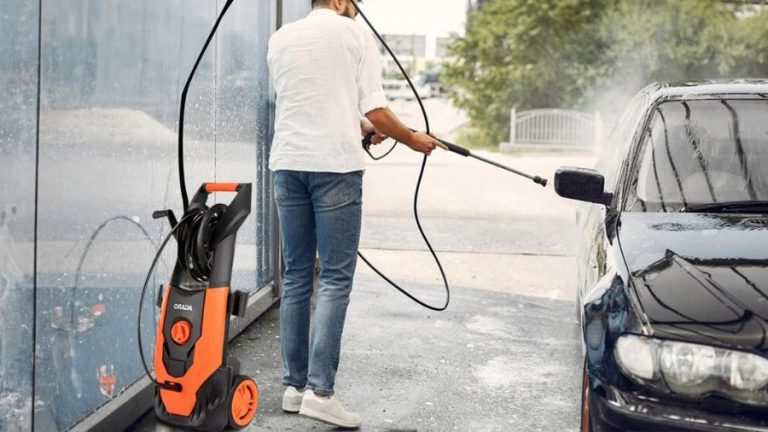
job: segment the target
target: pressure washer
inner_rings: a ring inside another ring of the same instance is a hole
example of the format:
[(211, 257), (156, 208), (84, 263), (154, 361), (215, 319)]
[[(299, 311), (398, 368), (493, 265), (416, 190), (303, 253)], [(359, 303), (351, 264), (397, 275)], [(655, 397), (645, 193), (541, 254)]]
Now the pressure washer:
[[(154, 219), (167, 218), (172, 229), (163, 240), (147, 274), (141, 293), (137, 329), (140, 355), (145, 372), (155, 386), (154, 409), (158, 418), (167, 423), (202, 430), (218, 431), (228, 427), (238, 429), (245, 427), (252, 421), (258, 409), (259, 389), (252, 379), (240, 373), (240, 365), (236, 358), (227, 356), (228, 326), (230, 317), (244, 315), (248, 297), (243, 291), (231, 291), (230, 286), (237, 232), (250, 213), (252, 186), (247, 183), (203, 183), (190, 203), (187, 194), (184, 169), (184, 117), (187, 93), (196, 71), (222, 20), (234, 0), (226, 1), (192, 69), (181, 95), (178, 140), (178, 159), (180, 186), (184, 212), (181, 220), (177, 220), (172, 210), (160, 210), (153, 213)], [(141, 333), (142, 307), (150, 279), (163, 251), (173, 236), (178, 244), (176, 263), (169, 283), (157, 301), (160, 313), (154, 350), (154, 368), (157, 375), (153, 378), (144, 357)], [(358, 251), (359, 257), (381, 277), (413, 301), (431, 310), (441, 311), (446, 309), (450, 301), (450, 288), (441, 263), (422, 228), (418, 213), (418, 196), (427, 161), (426, 154), (422, 161), (414, 197), (414, 217), (422, 237), (434, 259), (442, 277), (446, 292), (446, 301), (442, 307), (435, 307), (418, 299), (386, 276)], [(353, 0), (352, 4), (391, 56), (406, 79), (419, 104), (428, 135), (430, 131), (429, 119), (422, 100), (406, 71), (386, 42)], [(546, 186), (546, 179), (528, 174), (478, 155), (459, 145), (438, 139), (453, 153), (479, 160)], [(229, 205), (222, 204), (206, 205), (209, 195), (215, 192), (237, 193)], [(363, 149), (376, 160), (388, 155), (397, 143), (382, 157), (374, 157), (370, 151), (372, 133), (362, 140)]]
[[(154, 408), (158, 418), (167, 423), (204, 430), (221, 430), (226, 427), (239, 428), (246, 427), (257, 413), (259, 392), (258, 387), (251, 378), (240, 374), (239, 362), (235, 358), (227, 356), (228, 331), (230, 316), (244, 316), (248, 298), (247, 292), (230, 290), (237, 231), (251, 212), (251, 184), (219, 183), (207, 183), (202, 185), (194, 196), (181, 220), (177, 222), (171, 209), (154, 212), (153, 218), (168, 218), (178, 245), (178, 257), (171, 279), (159, 304), (160, 312), (154, 352), (155, 386)], [(218, 204), (208, 207), (207, 198), (213, 192), (232, 192), (237, 194), (229, 205)]]
[[(240, 365), (236, 358), (227, 355), (230, 316), (244, 316), (248, 299), (247, 293), (230, 289), (237, 232), (251, 212), (252, 185), (248, 183), (204, 183), (189, 202), (187, 195), (183, 160), (184, 138), (184, 117), (187, 94), (194, 75), (223, 18), (234, 0), (228, 0), (222, 9), (192, 69), (181, 95), (178, 141), (180, 186), (184, 210), (181, 220), (177, 220), (172, 210), (160, 210), (153, 213), (154, 219), (167, 218), (172, 229), (162, 242), (149, 270), (141, 294), (137, 324), (139, 351), (145, 372), (155, 385), (154, 410), (158, 418), (166, 423), (200, 430), (217, 431), (227, 428), (240, 429), (251, 423), (258, 409), (259, 389), (253, 379), (240, 373)], [(154, 379), (145, 361), (141, 333), (141, 314), (147, 287), (156, 265), (172, 236), (178, 244), (175, 266), (170, 281), (157, 302), (160, 309), (155, 342), (153, 364), (156, 373)], [(210, 206), (206, 203), (211, 193), (236, 193), (229, 205), (220, 203)]]

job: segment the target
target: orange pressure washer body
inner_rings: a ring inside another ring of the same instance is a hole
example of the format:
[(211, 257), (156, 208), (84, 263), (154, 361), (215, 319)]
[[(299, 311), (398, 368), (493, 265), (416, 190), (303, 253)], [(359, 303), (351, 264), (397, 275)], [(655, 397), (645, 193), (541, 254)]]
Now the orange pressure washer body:
[[(251, 378), (241, 374), (238, 360), (227, 356), (228, 329), (231, 315), (244, 316), (248, 296), (243, 291), (230, 291), (230, 286), (237, 231), (250, 213), (251, 184), (236, 184), (208, 183), (200, 188), (187, 209), (181, 223), (190, 225), (177, 230), (176, 239), (179, 244), (179, 256), (170, 282), (159, 300), (161, 307), (154, 352), (154, 368), (156, 372), (155, 411), (160, 420), (175, 425), (201, 430), (217, 431), (227, 428), (242, 429), (251, 422), (257, 412), (259, 392), (257, 385)], [(230, 205), (217, 204), (209, 209), (206, 204), (208, 195), (214, 192), (237, 192)], [(168, 217), (173, 227), (177, 223), (172, 213), (168, 210), (155, 213), (156, 217)]]

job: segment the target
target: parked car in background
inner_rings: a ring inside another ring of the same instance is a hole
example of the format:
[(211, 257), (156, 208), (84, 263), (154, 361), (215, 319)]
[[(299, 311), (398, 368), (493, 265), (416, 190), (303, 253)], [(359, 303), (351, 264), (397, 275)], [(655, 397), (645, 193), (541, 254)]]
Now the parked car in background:
[(611, 136), (595, 170), (579, 168), (560, 168), (554, 178), (557, 194), (590, 203), (579, 209), (578, 304), (585, 356), (583, 378), (581, 430), (585, 431), (618, 430), (768, 430), (768, 81), (723, 81), (679, 84), (657, 84), (647, 87), (633, 100)]
[[(415, 96), (411, 88), (406, 80), (385, 80), (383, 83), (383, 87), (386, 97), (391, 100), (403, 99), (408, 101), (415, 100)], [(421, 82), (417, 77), (413, 82), (419, 95), (423, 99), (428, 99), (433, 96), (433, 92), (430, 86)]]

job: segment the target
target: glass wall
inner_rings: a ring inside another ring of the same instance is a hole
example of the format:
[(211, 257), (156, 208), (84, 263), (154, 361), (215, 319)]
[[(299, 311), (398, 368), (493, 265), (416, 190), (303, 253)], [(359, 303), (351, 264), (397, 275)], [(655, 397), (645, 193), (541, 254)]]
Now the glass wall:
[[(269, 146), (258, 144), (269, 142), (272, 132), (272, 96), (266, 60), (267, 45), (273, 26), (252, 24), (256, 22), (274, 22), (275, 9), (270, 2), (258, 1), (242, 1), (234, 3), (228, 17), (227, 25), (221, 28), (216, 51), (217, 61), (215, 111), (215, 173), (217, 181), (234, 182), (244, 178), (251, 179), (254, 184), (254, 195), (252, 203), (252, 215), (241, 228), (232, 283), (234, 288), (260, 287), (272, 280), (273, 256), (272, 182), (268, 168)], [(232, 199), (225, 194), (216, 194), (221, 201)]]
[[(225, 0), (115, 1), (111, 0), (4, 0), (0, 6), (0, 180), (4, 186), (0, 191), (0, 355), (0, 431), (68, 429), (142, 377), (136, 334), (140, 290), (147, 270), (162, 238), (169, 230), (168, 222), (151, 218), (153, 210), (170, 208), (181, 214), (176, 145), (180, 96), (186, 78)], [(266, 168), (274, 109), (265, 56), (268, 38), (275, 28), (279, 0), (234, 2), (199, 68), (188, 94), (185, 124), (185, 165), (190, 198), (203, 181), (253, 182), (253, 212), (239, 234), (232, 288), (255, 292), (272, 282), (274, 263), (271, 176)], [(154, 337), (157, 287), (167, 282), (175, 257), (172, 249), (163, 257), (153, 278), (143, 309), (142, 337), (148, 362)], [(230, 202), (232, 194), (218, 194), (208, 201)], [(306, 12), (309, 0), (284, 0), (282, 4), (300, 4)]]
[(296, 0), (292, 1), (288, 0), (283, 0), (281, 6), (282, 24), (286, 24), (297, 20), (306, 16), (311, 9), (312, 0)]
[(33, 353), (34, 330), (32, 318), (34, 314), (34, 241), (37, 90), (38, 86), (38, 3), (25, 0), (3, 0), (0, 10), (0, 186), (0, 286), (0, 414), (0, 430), (25, 431), (31, 429), (32, 415)]

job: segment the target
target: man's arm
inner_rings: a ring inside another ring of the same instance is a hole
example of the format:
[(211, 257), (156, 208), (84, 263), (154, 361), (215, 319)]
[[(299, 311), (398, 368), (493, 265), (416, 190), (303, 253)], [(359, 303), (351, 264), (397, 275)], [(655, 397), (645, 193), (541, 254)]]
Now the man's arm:
[(387, 107), (387, 101), (382, 88), (382, 72), (381, 57), (372, 35), (366, 33), (363, 37), (363, 49), (358, 72), (357, 81), (359, 101), (359, 109), (372, 124), (379, 134), (389, 136), (406, 145), (415, 151), (428, 155), (437, 147), (448, 149), (428, 134), (413, 132), (399, 120), (395, 114)]
[(371, 111), (366, 114), (366, 118), (370, 121), (379, 133), (393, 138), (409, 147), (413, 150), (428, 155), (437, 147), (447, 150), (444, 145), (426, 133), (413, 132), (399, 120), (399, 118), (388, 108), (379, 108)]

